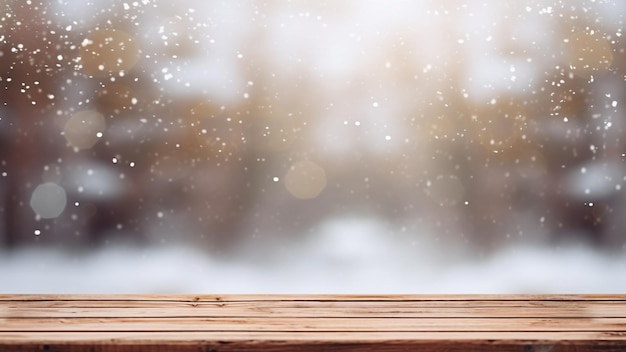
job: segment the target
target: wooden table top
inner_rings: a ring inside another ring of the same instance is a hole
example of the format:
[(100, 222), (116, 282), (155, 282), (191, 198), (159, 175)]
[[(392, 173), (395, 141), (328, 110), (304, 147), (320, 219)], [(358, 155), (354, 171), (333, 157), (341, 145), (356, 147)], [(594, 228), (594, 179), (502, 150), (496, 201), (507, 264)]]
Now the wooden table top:
[(318, 351), (325, 350), (356, 351), (541, 351), (626, 351), (626, 295), (196, 295), (0, 295), (0, 351), (111, 351), (142, 350), (157, 351)]

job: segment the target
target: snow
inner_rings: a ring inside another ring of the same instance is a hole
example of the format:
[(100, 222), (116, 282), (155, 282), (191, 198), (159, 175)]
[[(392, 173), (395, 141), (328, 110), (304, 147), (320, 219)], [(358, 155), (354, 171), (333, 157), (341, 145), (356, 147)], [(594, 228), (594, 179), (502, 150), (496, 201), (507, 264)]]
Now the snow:
[(32, 248), (0, 253), (0, 292), (7, 293), (291, 293), (361, 293), (365, 294), (426, 293), (616, 293), (626, 292), (626, 255), (607, 254), (582, 245), (571, 244), (560, 247), (521, 245), (507, 247), (481, 258), (425, 235), (419, 243), (407, 243), (401, 236), (389, 237), (382, 223), (367, 219), (345, 218), (327, 222), (315, 236), (289, 243), (282, 242), (264, 246), (251, 245), (234, 256), (212, 256), (196, 247), (174, 246), (143, 247), (113, 246), (91, 251), (76, 252), (42, 248)]
[[(39, 120), (23, 133), (10, 109), (2, 111), (1, 143), (29, 136), (51, 140), (46, 158), (24, 157), (33, 176), (45, 165), (41, 179), (24, 180), (26, 197), (0, 184), (0, 194), (29, 212), (18, 214), (28, 226), (4, 229), (10, 222), (0, 217), (0, 240), (10, 231), (44, 246), (0, 250), (0, 292), (52, 293), (109, 292), (413, 293), (622, 292), (626, 289), (626, 245), (621, 230), (626, 224), (619, 216), (626, 210), (623, 125), (624, 84), (616, 54), (623, 25), (624, 2), (576, 0), (571, 6), (548, 0), (529, 5), (513, 2), (473, 1), (442, 6), (436, 1), (386, 3), (351, 1), (330, 5), (294, 1), (282, 6), (253, 3), (185, 1), (175, 3), (145, 0), (141, 2), (102, 4), (61, 1), (41, 7), (54, 14), (45, 29), (52, 41), (42, 42), (8, 11), (0, 23), (16, 35), (3, 36), (13, 76), (0, 79), (28, 99), (24, 111)], [(241, 246), (219, 254), (201, 245), (177, 242), (177, 238), (210, 235), (224, 222), (243, 222), (254, 230)], [(147, 247), (108, 244), (94, 249), (68, 249), (94, 242), (111, 233), (153, 239)], [(59, 88), (48, 92), (36, 65), (58, 68)], [(8, 180), (21, 173), (21, 166), (3, 154), (1, 175)], [(55, 121), (62, 130), (48, 128), (38, 107), (56, 109)], [(580, 232), (599, 247), (557, 240)], [(332, 213), (360, 211), (364, 201), (363, 214), (374, 213), (389, 222)], [(394, 229), (392, 221), (421, 221), (425, 228)], [(320, 200), (309, 208), (293, 200)], [(238, 171), (236, 161), (257, 160)], [(58, 37), (59, 53), (52, 48), (57, 32), (68, 32)], [(50, 52), (49, 61), (37, 59), (41, 52)], [(109, 12), (125, 26), (106, 20)], [(138, 189), (137, 199), (124, 198)], [(46, 99), (31, 98), (38, 90)], [(128, 218), (108, 216), (128, 212)], [(72, 149), (59, 148), (59, 140)], [(314, 222), (298, 224), (310, 216)]]

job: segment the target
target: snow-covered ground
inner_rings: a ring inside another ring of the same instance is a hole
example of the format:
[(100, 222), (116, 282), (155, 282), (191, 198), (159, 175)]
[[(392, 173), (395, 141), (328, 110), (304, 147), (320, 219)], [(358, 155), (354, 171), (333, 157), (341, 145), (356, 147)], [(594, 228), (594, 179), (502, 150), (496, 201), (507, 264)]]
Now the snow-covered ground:
[(401, 239), (384, 236), (379, 223), (344, 218), (323, 227), (319, 234), (296, 242), (277, 242), (264, 248), (255, 244), (231, 256), (213, 257), (197, 249), (179, 246), (141, 247), (113, 247), (81, 253), (40, 249), (25, 249), (9, 252), (0, 252), (0, 292), (5, 293), (609, 293), (626, 292), (626, 255), (607, 254), (579, 245), (554, 247), (526, 246), (512, 246), (478, 259), (468, 253), (434, 241), (426, 240), (410, 244)]

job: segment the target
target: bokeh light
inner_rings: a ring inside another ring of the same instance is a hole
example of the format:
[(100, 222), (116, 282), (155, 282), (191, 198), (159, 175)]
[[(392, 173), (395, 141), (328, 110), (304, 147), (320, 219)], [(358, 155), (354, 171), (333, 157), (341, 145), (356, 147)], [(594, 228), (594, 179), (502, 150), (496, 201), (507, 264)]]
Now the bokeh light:
[(310, 199), (315, 198), (323, 191), (327, 184), (326, 174), (323, 168), (315, 162), (309, 161), (300, 161), (291, 165), (284, 179), (286, 189), (294, 197), (300, 199)]
[(38, 185), (33, 192), (30, 201), (30, 206), (37, 216), (43, 219), (50, 219), (57, 218), (65, 209), (67, 201), (66, 192), (62, 187), (55, 183), (48, 182)]
[(106, 126), (104, 116), (96, 111), (92, 110), (82, 110), (72, 115), (65, 123), (63, 131), (64, 136), (69, 144), (73, 147), (79, 149), (87, 149), (93, 147), (98, 141), (101, 138)]

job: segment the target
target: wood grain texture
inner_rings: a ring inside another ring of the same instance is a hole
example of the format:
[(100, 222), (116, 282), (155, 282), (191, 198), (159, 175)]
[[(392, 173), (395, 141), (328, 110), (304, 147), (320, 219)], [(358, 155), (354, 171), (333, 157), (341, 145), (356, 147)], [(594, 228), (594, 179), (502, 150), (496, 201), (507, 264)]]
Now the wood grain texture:
[(0, 295), (0, 351), (255, 351), (504, 351), (535, 352), (582, 351), (626, 351), (626, 295), (384, 295), (224, 295)]

